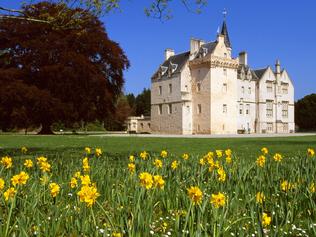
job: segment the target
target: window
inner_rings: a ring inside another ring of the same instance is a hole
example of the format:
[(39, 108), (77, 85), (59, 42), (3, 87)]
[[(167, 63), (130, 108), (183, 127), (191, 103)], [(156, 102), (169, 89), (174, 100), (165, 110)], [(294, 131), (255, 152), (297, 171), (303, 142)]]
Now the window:
[(224, 57), (227, 58), (227, 53), (224, 53)]
[(282, 117), (287, 118), (288, 116), (288, 106), (289, 102), (286, 101), (282, 101)]
[(152, 127), (151, 126), (150, 122), (149, 124), (148, 122), (148, 128)]
[(172, 104), (168, 104), (168, 114), (172, 114)]
[(239, 107), (239, 112), (241, 116), (243, 113), (243, 104), (240, 104)]
[(248, 94), (251, 94), (251, 87), (248, 87)]
[(288, 132), (288, 123), (283, 123), (283, 132)]
[(241, 87), (241, 92), (244, 93), (245, 91), (244, 90), (244, 86)]
[(161, 103), (158, 107), (158, 114), (161, 115), (162, 113), (162, 107)]
[(223, 73), (226, 77), (227, 75), (227, 69), (225, 67), (223, 70)]
[(199, 114), (203, 113), (202, 112), (201, 104), (198, 104), (197, 109), (197, 113)]
[(161, 95), (162, 95), (162, 86), (159, 86), (158, 90), (158, 94)]
[(144, 126), (143, 123), (140, 123), (142, 130)]
[(200, 92), (201, 90), (201, 84), (199, 83), (197, 83), (197, 92)]
[(247, 116), (250, 112), (250, 104), (246, 104), (246, 114)]
[(273, 91), (272, 82), (267, 82), (267, 92), (272, 92)]
[(273, 101), (271, 100), (267, 100), (266, 103), (266, 117), (273, 117)]
[(136, 122), (133, 122), (133, 128), (136, 128)]
[(223, 104), (223, 113), (227, 113), (227, 104)]
[(187, 93), (188, 89), (188, 86), (186, 84), (185, 86), (185, 90)]
[(273, 132), (273, 123), (267, 123), (267, 131), (269, 132)]
[(223, 92), (227, 92), (227, 84), (225, 83), (223, 83)]
[(288, 94), (288, 84), (282, 84), (282, 93), (284, 94)]
[(169, 94), (173, 93), (172, 92), (172, 84), (169, 84)]
[(186, 106), (187, 113), (190, 113), (190, 106)]

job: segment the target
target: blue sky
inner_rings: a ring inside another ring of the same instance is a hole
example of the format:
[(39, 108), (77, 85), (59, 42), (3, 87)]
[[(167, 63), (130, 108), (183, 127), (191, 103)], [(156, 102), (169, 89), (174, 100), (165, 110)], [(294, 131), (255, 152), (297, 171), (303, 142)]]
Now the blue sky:
[[(275, 61), (278, 57), (281, 62), (281, 66), (287, 69), (295, 85), (295, 99), (299, 99), (310, 93), (316, 93), (316, 29), (315, 25), (316, 19), (316, 0), (294, 1), (285, 1), (267, 0), (263, 1), (245, 0), (209, 0), (208, 4), (199, 15), (187, 11), (181, 4), (179, 0), (175, 0), (171, 7), (173, 11), (173, 19), (162, 22), (158, 20), (146, 17), (144, 13), (144, 7), (149, 5), (149, 0), (122, 0), (121, 12), (110, 13), (102, 18), (110, 38), (119, 43), (129, 58), (131, 66), (125, 73), (125, 92), (137, 94), (145, 88), (149, 88), (151, 76), (163, 60), (165, 48), (173, 48), (177, 53), (189, 50), (189, 42), (191, 37), (203, 39), (207, 41), (213, 41), (216, 37), (217, 28), (221, 25), (223, 20), (222, 12), (225, 7), (228, 13), (227, 20), (228, 28), (233, 48), (233, 55), (236, 57), (240, 51), (247, 51), (249, 65), (253, 68), (262, 68), (268, 65), (274, 66)], [(20, 0), (4, 0), (1, 5), (17, 7)]]

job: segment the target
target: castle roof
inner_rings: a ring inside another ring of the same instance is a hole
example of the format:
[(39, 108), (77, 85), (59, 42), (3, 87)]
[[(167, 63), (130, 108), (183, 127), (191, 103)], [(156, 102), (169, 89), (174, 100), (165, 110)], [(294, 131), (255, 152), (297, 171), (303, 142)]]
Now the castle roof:
[(226, 20), (224, 20), (222, 25), (221, 34), (224, 35), (224, 42), (226, 46), (226, 47), (231, 48), (232, 48), (228, 33), (226, 22)]
[(185, 64), (187, 60), (188, 60), (190, 55), (190, 51), (186, 51), (188, 52), (185, 52), (171, 56), (161, 64), (159, 68), (153, 76), (154, 77), (156, 76), (160, 69), (161, 71), (162, 69), (162, 75), (166, 73), (170, 67), (171, 69), (171, 74), (174, 74), (180, 72), (182, 68)]
[(255, 74), (256, 74), (259, 79), (261, 78), (268, 68), (267, 66), (266, 68), (262, 69), (253, 70)]

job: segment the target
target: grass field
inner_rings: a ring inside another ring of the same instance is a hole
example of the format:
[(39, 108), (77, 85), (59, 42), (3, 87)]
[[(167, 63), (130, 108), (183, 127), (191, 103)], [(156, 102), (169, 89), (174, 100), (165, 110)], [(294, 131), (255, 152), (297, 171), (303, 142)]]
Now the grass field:
[[(316, 149), (316, 136), (277, 138), (218, 138), (214, 139), (118, 137), (78, 136), (42, 136), (0, 135), (0, 236), (109, 236), (113, 237), (134, 236), (275, 236), (316, 236), (316, 158), (308, 148)], [(96, 148), (100, 148), (103, 154), (97, 154)], [(22, 152), (21, 147), (28, 148)]]
[(34, 151), (59, 151), (82, 150), (85, 146), (96, 147), (101, 147), (105, 153), (126, 155), (135, 152), (143, 151), (160, 152), (163, 148), (174, 154), (182, 154), (186, 152), (194, 154), (203, 154), (211, 150), (218, 149), (223, 149), (230, 148), (240, 155), (250, 155), (259, 150), (264, 146), (269, 147), (272, 152), (280, 152), (286, 154), (295, 154), (300, 151), (305, 151), (307, 148), (316, 144), (316, 136), (273, 138), (214, 138), (210, 139), (206, 138), (155, 138), (133, 137), (113, 137), (91, 136), (74, 136), (70, 135), (60, 136), (42, 136), (4, 135), (0, 135), (0, 148), (5, 149), (20, 149), (20, 147), (25, 146)]

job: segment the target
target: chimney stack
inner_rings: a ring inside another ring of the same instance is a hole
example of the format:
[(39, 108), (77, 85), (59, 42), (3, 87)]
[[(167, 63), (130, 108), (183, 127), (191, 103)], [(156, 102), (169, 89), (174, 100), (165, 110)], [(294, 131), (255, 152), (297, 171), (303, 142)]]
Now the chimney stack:
[(172, 49), (166, 49), (165, 52), (165, 60), (168, 60), (170, 57), (175, 55), (175, 51)]
[(205, 42), (202, 40), (191, 38), (190, 41), (190, 55), (194, 55)]
[(239, 62), (242, 66), (243, 65), (247, 66), (248, 62), (247, 63), (248, 58), (247, 60), (247, 54), (244, 50), (243, 52), (240, 52), (239, 55)]

